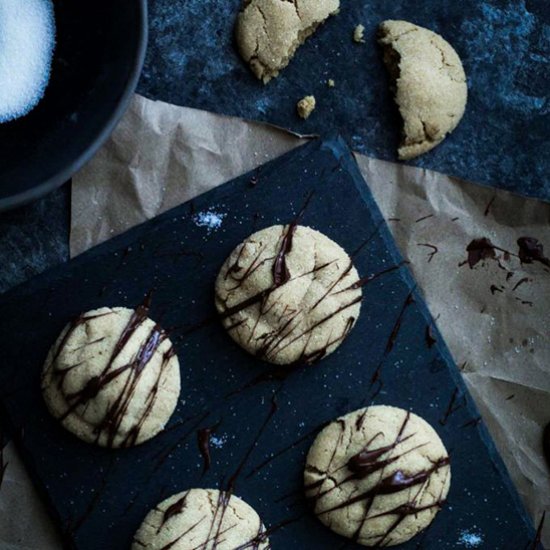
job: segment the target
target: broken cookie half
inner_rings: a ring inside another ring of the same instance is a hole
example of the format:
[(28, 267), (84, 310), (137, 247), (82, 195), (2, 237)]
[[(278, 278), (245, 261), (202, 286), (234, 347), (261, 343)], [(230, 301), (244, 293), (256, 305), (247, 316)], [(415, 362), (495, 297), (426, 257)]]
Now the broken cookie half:
[(340, 4), (340, 0), (244, 0), (244, 4), (236, 22), (236, 38), (239, 51), (244, 60), (248, 63), (254, 74), (265, 84), (278, 75), (280, 71), (286, 67), (299, 47), (327, 18), (337, 12)]
[(467, 86), (466, 77), (460, 58), (451, 45), (436, 33), (408, 22), (388, 20), (383, 22), (379, 28), (379, 42), (383, 48), (384, 58), (394, 89), (395, 99), (403, 121), (403, 139), (398, 149), (399, 159), (409, 160), (429, 151), (443, 141), (447, 135), (455, 129), (464, 114), (467, 100)]

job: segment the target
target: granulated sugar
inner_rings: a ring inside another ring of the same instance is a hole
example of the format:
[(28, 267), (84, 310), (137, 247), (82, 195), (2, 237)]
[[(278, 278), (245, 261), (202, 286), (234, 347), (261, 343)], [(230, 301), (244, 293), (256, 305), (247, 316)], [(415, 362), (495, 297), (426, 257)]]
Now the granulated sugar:
[(199, 212), (193, 216), (193, 220), (196, 225), (200, 227), (206, 227), (208, 234), (220, 228), (226, 215), (225, 213), (221, 213), (213, 210), (207, 210), (209, 211)]
[(55, 37), (54, 7), (51, 0), (0, 0), (0, 123), (15, 119), (26, 114), (36, 106), (43, 96), (49, 80)]

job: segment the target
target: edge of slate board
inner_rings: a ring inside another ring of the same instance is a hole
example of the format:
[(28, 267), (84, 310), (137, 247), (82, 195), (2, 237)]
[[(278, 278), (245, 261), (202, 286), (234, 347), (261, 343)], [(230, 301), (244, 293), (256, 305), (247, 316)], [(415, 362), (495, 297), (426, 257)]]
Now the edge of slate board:
[[(341, 137), (334, 137), (323, 141), (316, 140), (288, 153), (245, 175), (233, 180), (232, 185), (225, 184), (207, 193), (209, 203), (219, 202), (230, 193), (234, 193), (236, 187), (243, 186), (243, 191), (251, 177), (259, 171), (266, 170), (271, 166), (290, 161), (297, 163), (313, 151), (318, 150), (328, 150), (350, 174), (361, 196), (367, 205), (375, 221), (393, 259), (398, 263), (402, 260), (387, 226), (360, 172), (352, 154)], [(151, 229), (173, 217), (175, 211), (186, 206), (181, 205), (156, 218), (138, 226), (92, 249), (69, 263), (73, 266), (88, 262), (101, 255), (122, 249), (133, 239), (135, 234), (143, 232), (143, 226), (149, 224)], [(535, 531), (504, 464), (488, 431), (483, 422), (477, 427), (494, 466), (498, 471), (506, 488), (511, 495), (518, 513), (534, 537)], [(434, 325), (437, 341), (436, 345), (446, 363), (454, 365), (450, 369), (453, 380), (462, 395), (466, 395), (466, 406), (473, 416), (480, 416), (446, 345)], [(43, 281), (55, 277), (66, 277), (66, 265), (61, 265), (17, 287), (0, 297), (0, 305), (20, 295), (29, 293)], [(409, 270), (402, 268), (401, 273), (407, 284), (417, 297), (416, 302), (428, 322), (432, 318)], [(58, 526), (62, 523), (40, 479), (35, 485), (46, 502), (50, 513), (57, 517)], [(22, 446), (19, 434), (14, 432), (3, 405), (0, 401), (0, 413), (18, 447)], [(32, 456), (26, 453), (21, 453), (24, 462), (34, 480), (35, 476)]]

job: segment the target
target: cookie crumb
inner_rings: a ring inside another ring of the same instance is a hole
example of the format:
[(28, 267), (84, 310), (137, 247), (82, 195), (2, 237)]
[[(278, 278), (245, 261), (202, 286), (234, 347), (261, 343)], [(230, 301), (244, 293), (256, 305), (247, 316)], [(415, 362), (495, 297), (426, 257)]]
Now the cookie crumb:
[(354, 42), (359, 43), (365, 43), (364, 35), (365, 29), (365, 28), (362, 24), (358, 24), (355, 28), (354, 30), (353, 37)]
[(332, 79), (328, 79), (327, 84), (329, 88), (334, 88), (335, 86), (335, 81)]
[(312, 113), (316, 107), (316, 100), (314, 96), (310, 95), (311, 96), (306, 96), (297, 103), (297, 111), (299, 116), (303, 119), (307, 119)]

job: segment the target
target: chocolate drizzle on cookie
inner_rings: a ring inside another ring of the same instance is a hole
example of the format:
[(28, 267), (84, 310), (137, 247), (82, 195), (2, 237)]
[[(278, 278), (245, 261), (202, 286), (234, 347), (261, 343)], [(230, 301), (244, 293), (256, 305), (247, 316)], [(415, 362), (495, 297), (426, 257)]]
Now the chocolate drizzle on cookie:
[[(73, 414), (78, 414), (78, 409), (85, 406), (96, 398), (102, 390), (125, 374), (129, 373), (118, 396), (108, 407), (103, 418), (94, 428), (95, 442), (99, 444), (100, 438), (105, 437), (105, 447), (115, 447), (115, 441), (121, 436), (120, 430), (138, 386), (142, 374), (151, 360), (167, 337), (165, 332), (157, 323), (153, 326), (130, 362), (114, 367), (116, 361), (131, 339), (147, 319), (150, 305), (150, 295), (144, 303), (136, 308), (115, 344), (108, 360), (100, 373), (92, 377), (77, 391), (67, 393), (63, 391), (63, 384), (68, 373), (82, 366), (82, 362), (59, 371), (54, 368), (55, 362), (77, 327), (101, 317), (113, 314), (109, 312), (89, 316), (81, 315), (72, 322), (57, 346), (48, 369), (52, 369), (52, 376), (57, 379), (57, 386), (64, 394), (68, 409), (59, 417), (63, 421)], [(128, 447), (136, 444), (142, 427), (149, 416), (156, 401), (162, 377), (176, 351), (171, 347), (164, 352), (158, 374), (147, 396), (142, 410), (134, 425), (127, 431), (122, 440), (117, 442), (117, 446)], [(102, 338), (88, 344), (99, 342)]]
[[(393, 531), (408, 517), (433, 508), (440, 508), (446, 503), (442, 493), (434, 502), (423, 504), (418, 501), (434, 473), (450, 464), (449, 456), (445, 456), (433, 461), (430, 467), (416, 471), (408, 471), (401, 468), (387, 474), (383, 470), (404, 456), (426, 445), (426, 443), (415, 445), (411, 448), (399, 451), (400, 446), (414, 437), (415, 433), (405, 434), (412, 414), (407, 412), (395, 439), (387, 445), (375, 446), (375, 441), (384, 434), (378, 432), (370, 439), (362, 450), (349, 458), (344, 466), (334, 470), (333, 466), (336, 450), (345, 437), (346, 425), (342, 419), (337, 420), (340, 426), (340, 437), (334, 443), (333, 453), (324, 472), (311, 465), (306, 466), (306, 471), (320, 477), (305, 486), (306, 495), (319, 517), (348, 507), (358, 503), (364, 503), (364, 516), (351, 538), (357, 543), (368, 520), (384, 516), (394, 516), (395, 518), (383, 534), (377, 534), (370, 537), (369, 546), (380, 547), (385, 545)], [(364, 480), (381, 471), (375, 484), (362, 491), (354, 490), (347, 499), (325, 508), (321, 505), (322, 499), (348, 483), (355, 483), (359, 480)], [(369, 515), (375, 500), (382, 496), (400, 493), (408, 491), (408, 501), (387, 511), (373, 515)], [(366, 411), (356, 419), (354, 428), (358, 432), (362, 430)], [(350, 472), (339, 481), (332, 476), (343, 468)], [(326, 480), (332, 481), (325, 485)]]
[[(229, 332), (238, 331), (242, 334), (243, 326), (249, 342), (255, 337), (257, 341), (254, 351), (256, 356), (267, 361), (277, 363), (281, 354), (291, 346), (298, 344), (302, 351), (297, 350), (297, 356), (288, 367), (290, 373), (296, 365), (310, 365), (317, 362), (333, 350), (347, 335), (352, 329), (357, 317), (355, 313), (346, 314), (347, 310), (360, 303), (361, 296), (357, 289), (368, 281), (358, 281), (357, 286), (347, 285), (342, 289), (337, 289), (354, 268), (351, 260), (344, 268), (337, 271), (334, 278), (316, 301), (308, 305), (306, 310), (302, 304), (282, 306), (280, 297), (276, 293), (284, 286), (303, 277), (315, 275), (335, 265), (338, 259), (317, 264), (309, 271), (297, 274), (291, 274), (287, 263), (288, 255), (292, 250), (294, 237), (299, 228), (298, 223), (301, 216), (285, 227), (275, 257), (267, 257), (264, 244), (258, 243), (253, 257), (243, 262), (243, 252), (247, 245), (243, 244), (236, 254), (236, 258), (226, 269), (224, 280), (232, 279), (236, 285), (229, 288), (228, 293), (237, 290), (259, 267), (271, 262), (272, 283), (269, 287), (231, 306), (218, 295), (217, 299), (221, 318)], [(319, 314), (311, 325), (304, 325), (304, 317), (311, 313), (330, 295), (344, 293), (353, 293), (348, 301), (344, 295), (338, 299), (339, 304), (330, 312)], [(324, 343), (319, 344), (317, 336), (318, 329), (336, 317), (343, 317), (343, 327), (337, 331), (329, 331)], [(276, 310), (278, 319), (272, 331), (254, 335), (260, 325), (260, 321), (274, 315)], [(251, 326), (240, 314), (255, 305), (257, 319)]]

